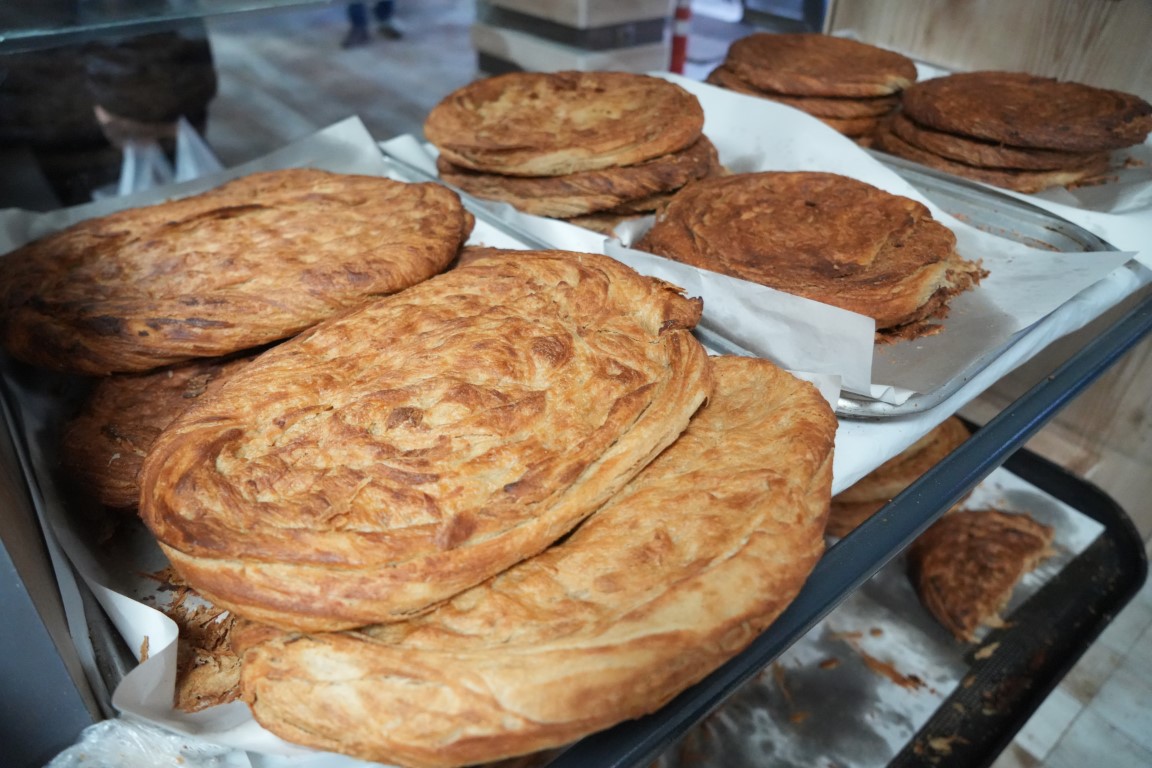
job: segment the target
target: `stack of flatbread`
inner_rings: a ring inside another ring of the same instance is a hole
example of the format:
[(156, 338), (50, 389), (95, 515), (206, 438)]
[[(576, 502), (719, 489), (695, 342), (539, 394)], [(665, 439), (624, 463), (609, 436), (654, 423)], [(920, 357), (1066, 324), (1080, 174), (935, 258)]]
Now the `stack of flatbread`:
[(525, 213), (562, 219), (600, 231), (609, 231), (622, 220), (650, 213), (673, 192), (690, 181), (722, 172), (714, 145), (702, 134), (704, 114), (696, 98), (679, 86), (661, 79), (633, 73), (568, 71), (553, 73), (517, 72), (476, 81), (448, 95), (429, 113), (424, 126), (425, 137), (439, 149), (438, 168), (442, 180), (476, 197), (507, 202)]
[(850, 39), (815, 33), (756, 33), (733, 41), (723, 62), (706, 77), (707, 82), (724, 88), (773, 100), (804, 111), (849, 137), (866, 144), (883, 117), (899, 107), (901, 91), (918, 79), (914, 62), (902, 54)]
[[(710, 358), (691, 332), (701, 313), (700, 301), (603, 255), (459, 248), (472, 222), (448, 190), (291, 172), (285, 176), (249, 179), (209, 194), (85, 223), (14, 253), (4, 288), (6, 341), (29, 358), (34, 346), (71, 352), (59, 369), (107, 375), (68, 432), (70, 466), (121, 465), (121, 476), (86, 480), (102, 500), (126, 507), (138, 492), (139, 514), (172, 564), (171, 583), (211, 606), (202, 612), (179, 600), (191, 626), (210, 617), (213, 631), (182, 638), (183, 706), (194, 710), (240, 694), (266, 728), (292, 741), (371, 760), (410, 766), (464, 766), (548, 748), (656, 709), (740, 651), (790, 603), (823, 550), (836, 419), (818, 391), (763, 359)], [(411, 267), (405, 286), (385, 282), (370, 270), (377, 261)], [(347, 204), (380, 219), (373, 224), (337, 216)], [(277, 207), (275, 191), (290, 180), (305, 186)], [(58, 270), (60, 260), (89, 280), (86, 289)], [(275, 310), (289, 318), (276, 333), (262, 331)], [(261, 242), (275, 247), (258, 258), (247, 250)], [(355, 242), (369, 246), (351, 257), (344, 251)]]
[(911, 86), (904, 93), (902, 110), (887, 120), (875, 138), (875, 148), (957, 175), (1025, 193), (1099, 179), (1109, 173), (1111, 152), (1143, 142), (1152, 128), (1152, 105), (1132, 94), (1017, 72), (977, 71), (930, 79)]
[(954, 416), (946, 419), (910, 446), (832, 498), (827, 532), (832, 536), (843, 537), (873, 515), (971, 436), (962, 419)]
[(704, 269), (755, 282), (872, 317), (876, 321), (877, 341), (897, 341), (939, 332), (942, 327), (934, 321), (946, 315), (951, 298), (974, 287), (986, 273), (978, 263), (963, 259), (955, 250), (955, 233), (934, 219), (923, 204), (845, 176), (821, 172), (757, 172), (703, 180), (686, 185), (657, 215), (654, 224), (634, 247)]

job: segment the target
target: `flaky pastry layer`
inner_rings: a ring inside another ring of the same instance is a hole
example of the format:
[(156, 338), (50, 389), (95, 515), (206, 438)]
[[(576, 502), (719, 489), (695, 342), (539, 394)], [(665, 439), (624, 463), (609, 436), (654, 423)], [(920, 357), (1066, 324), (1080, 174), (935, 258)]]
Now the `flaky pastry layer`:
[(562, 252), (488, 251), (450, 272), (326, 322), (266, 353), (183, 414), (161, 434), (145, 461), (141, 479), (141, 515), (182, 577), (211, 601), (248, 618), (288, 628), (338, 629), (406, 618), (540, 551), (601, 505), (681, 432), (712, 386), (705, 352), (691, 334), (701, 306), (667, 283), (644, 277), (606, 256)]
[(565, 540), (423, 616), (405, 622), (344, 633), (286, 634), (249, 625), (237, 642), (243, 649), (243, 693), (260, 723), (286, 739), (371, 760), (422, 768), (470, 765), (560, 745), (623, 720), (650, 712), (745, 648), (793, 599), (823, 550), (822, 533), (829, 500), (835, 417), (816, 389), (761, 359), (714, 357), (716, 390), (679, 439)]

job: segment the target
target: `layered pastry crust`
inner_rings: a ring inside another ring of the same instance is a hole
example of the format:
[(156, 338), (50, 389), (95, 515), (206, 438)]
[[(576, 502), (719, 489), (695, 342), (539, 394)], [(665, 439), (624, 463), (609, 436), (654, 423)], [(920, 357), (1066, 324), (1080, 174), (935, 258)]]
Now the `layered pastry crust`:
[(263, 354), (210, 397), (202, 398), (162, 433), (144, 462), (140, 513), (179, 573), (206, 598), (245, 617), (288, 628), (338, 629), (406, 618), (542, 550), (601, 505), (679, 434), (712, 387), (705, 352), (689, 331), (700, 317), (700, 304), (663, 281), (645, 278), (606, 256), (561, 252), (490, 251), (424, 283), (332, 319)]
[(199, 397), (214, 390), (250, 361), (250, 356), (231, 359), (217, 358), (198, 360), (144, 374), (116, 374), (100, 380), (85, 400), (79, 413), (69, 421), (62, 438), (62, 462), (65, 469), (79, 486), (92, 494), (105, 506), (135, 510), (139, 499), (139, 474), (145, 456), (162, 430)]
[(703, 128), (703, 110), (694, 96), (680, 86), (652, 76), (620, 72), (566, 72), (547, 73), (517, 72), (477, 80), (449, 94), (431, 110), (424, 123), (424, 134), (448, 161), (463, 168), (506, 175), (551, 176), (637, 164), (683, 150), (698, 140)]
[(954, 450), (971, 435), (965, 425), (958, 417), (949, 417), (899, 454), (887, 461), (832, 499), (827, 531), (830, 535), (841, 537), (849, 533)]
[(408, 184), (377, 177), (334, 174), (307, 168), (253, 174), (199, 195), (81, 222), (7, 254), (0, 275), (0, 339), (13, 356), (48, 369), (91, 374), (144, 371), (198, 357), (221, 356), (287, 337), (370, 298), (399, 291), (445, 269), (470, 232), (473, 222), (454, 193), (436, 184)]
[(909, 548), (908, 561), (913, 583), (924, 605), (942, 625), (961, 641), (975, 642), (977, 630), (982, 626), (1000, 627), (1003, 623), (1001, 615), (1020, 579), (1049, 555), (1054, 533), (1053, 529), (1024, 514), (1013, 514), (994, 509), (984, 509), (958, 512), (944, 516), (918, 538)]
[(929, 320), (945, 315), (949, 298), (974, 286), (984, 274), (980, 266), (957, 255), (953, 232), (935, 220), (923, 204), (838, 174), (815, 172), (763, 172), (734, 175), (691, 183), (675, 195), (635, 247), (705, 269), (748, 280), (873, 317), (879, 332), (902, 338), (933, 332)]
[(283, 633), (248, 624), (236, 641), (243, 650), (242, 690), (259, 723), (289, 740), (366, 759), (424, 768), (470, 765), (565, 744), (588, 733), (652, 711), (743, 649), (794, 597), (823, 550), (822, 533), (829, 499), (835, 417), (815, 389), (761, 359), (714, 357), (716, 390), (679, 439), (562, 542), (420, 617), (400, 623), (341, 633)]
[(557, 218), (568, 218), (628, 206), (636, 212), (652, 211), (665, 195), (678, 189), (690, 181), (718, 174), (721, 168), (715, 147), (706, 137), (702, 136), (687, 148), (634, 165), (579, 172), (558, 176), (527, 177), (477, 172), (456, 166), (442, 156), (438, 160), (439, 175), (445, 182), (475, 196), (506, 202), (526, 213)]

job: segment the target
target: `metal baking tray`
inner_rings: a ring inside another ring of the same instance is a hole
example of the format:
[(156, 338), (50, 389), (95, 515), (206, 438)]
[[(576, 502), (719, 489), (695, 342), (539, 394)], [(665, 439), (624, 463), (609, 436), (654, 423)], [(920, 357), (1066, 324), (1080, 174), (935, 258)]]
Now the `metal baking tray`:
[[(1036, 248), (1065, 252), (1113, 251), (1117, 249), (1093, 233), (1043, 209), (981, 185), (884, 153), (868, 150), (871, 155), (897, 173), (935, 204), (958, 220), (983, 231)], [(837, 404), (837, 414), (851, 418), (878, 419), (920, 412), (939, 405), (1021, 340), (1031, 330), (1026, 328), (1014, 334), (1004, 343), (988, 349), (960, 374), (933, 391), (915, 395), (898, 406), (844, 393)], [(883, 366), (888, 347), (877, 345), (873, 367)]]
[[(1012, 456), (1003, 466), (1015, 479), (1004, 501), (1008, 508), (1029, 512), (1068, 530), (1092, 529), (1057, 510), (1063, 505), (1103, 527), (1093, 542), (1047, 577), (1038, 590), (1019, 589), (1029, 596), (1022, 602), (1015, 600), (1006, 626), (991, 630), (976, 644), (958, 644), (921, 605), (906, 574), (906, 563), (898, 557), (854, 595), (843, 614), (839, 610), (781, 659), (734, 695), (715, 715), (693, 729), (658, 761), (657, 768), (755, 768), (768, 764), (782, 768), (813, 765), (918, 766), (926, 763), (961, 768), (990, 764), (1060, 680), (1146, 580), (1147, 562), (1140, 535), (1124, 511), (1099, 489), (1026, 450)], [(872, 649), (885, 649), (884, 661), (871, 655)]]

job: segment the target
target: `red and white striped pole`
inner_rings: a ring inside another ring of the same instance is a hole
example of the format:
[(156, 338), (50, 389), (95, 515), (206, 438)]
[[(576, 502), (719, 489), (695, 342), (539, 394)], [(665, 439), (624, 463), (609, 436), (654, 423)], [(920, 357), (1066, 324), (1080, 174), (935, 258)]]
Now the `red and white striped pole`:
[(679, 74), (683, 74), (685, 65), (691, 14), (691, 0), (676, 0), (676, 5), (672, 30), (670, 71)]

